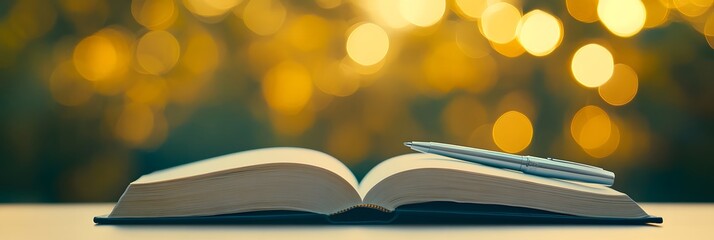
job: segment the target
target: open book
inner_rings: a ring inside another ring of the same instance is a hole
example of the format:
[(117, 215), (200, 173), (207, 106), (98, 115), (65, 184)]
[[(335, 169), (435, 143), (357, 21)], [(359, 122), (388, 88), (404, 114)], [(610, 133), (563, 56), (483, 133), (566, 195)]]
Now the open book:
[(330, 222), (417, 222), (460, 219), (460, 221), (498, 219), (515, 219), (555, 220), (559, 222), (597, 221), (631, 223), (662, 222), (661, 218), (650, 216), (625, 194), (604, 186), (545, 178), (429, 154), (415, 153), (393, 157), (376, 166), (359, 182), (350, 170), (338, 160), (322, 152), (302, 148), (278, 147), (245, 151), (195, 162), (144, 175), (129, 185), (109, 215), (95, 217), (94, 222), (111, 224), (132, 223), (249, 222), (312, 221), (321, 219)]

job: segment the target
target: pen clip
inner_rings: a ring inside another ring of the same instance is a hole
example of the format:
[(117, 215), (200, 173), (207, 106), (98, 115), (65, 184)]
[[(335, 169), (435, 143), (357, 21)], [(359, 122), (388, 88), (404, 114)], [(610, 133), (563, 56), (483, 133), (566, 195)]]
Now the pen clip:
[(571, 164), (586, 167), (598, 169), (602, 169), (602, 168), (590, 165), (580, 163), (576, 162), (569, 161), (557, 159), (551, 158), (549, 157), (545, 159), (547, 159), (550, 160), (567, 164)]

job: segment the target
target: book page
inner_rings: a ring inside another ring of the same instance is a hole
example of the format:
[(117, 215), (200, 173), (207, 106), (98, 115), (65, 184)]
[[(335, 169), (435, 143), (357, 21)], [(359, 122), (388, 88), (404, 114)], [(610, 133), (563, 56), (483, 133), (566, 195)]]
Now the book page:
[(268, 148), (252, 150), (220, 156), (154, 172), (143, 176), (131, 184), (144, 184), (161, 182), (174, 180), (197, 176), (235, 169), (258, 165), (280, 163), (289, 163), (310, 165), (321, 168), (334, 173), (346, 180), (355, 190), (359, 186), (356, 178), (350, 170), (342, 163), (330, 155), (317, 151), (309, 149), (293, 147), (277, 147), (273, 148)]
[(365, 175), (359, 187), (360, 196), (364, 199), (368, 192), (376, 185), (383, 180), (393, 175), (410, 170), (435, 168), (469, 172), (506, 178), (518, 181), (525, 181), (545, 185), (585, 192), (606, 195), (623, 195), (623, 194), (608, 187), (595, 184), (575, 183), (568, 181), (531, 175), (516, 171), (491, 167), (432, 154), (418, 153), (412, 153), (394, 157), (384, 161), (376, 166)]

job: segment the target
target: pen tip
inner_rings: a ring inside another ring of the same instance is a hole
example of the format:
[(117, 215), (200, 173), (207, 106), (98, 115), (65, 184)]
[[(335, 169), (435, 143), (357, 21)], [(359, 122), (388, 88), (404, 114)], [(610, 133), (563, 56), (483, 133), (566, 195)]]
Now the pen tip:
[(411, 147), (412, 146), (412, 142), (410, 141), (406, 141), (408, 142), (404, 142), (403, 144), (408, 147)]

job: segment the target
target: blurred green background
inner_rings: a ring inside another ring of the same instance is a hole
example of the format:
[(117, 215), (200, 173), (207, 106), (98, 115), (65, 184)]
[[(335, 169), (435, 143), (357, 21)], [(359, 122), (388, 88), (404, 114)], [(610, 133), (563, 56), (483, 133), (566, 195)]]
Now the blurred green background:
[(523, 154), (561, 158), (601, 166), (618, 174), (614, 188), (629, 194), (635, 201), (714, 201), (714, 157), (714, 11), (711, 0), (569, 0), (565, 1), (475, 0), (365, 1), (335, 0), (296, 1), (278, 0), (145, 0), (122, 1), (24, 0), (0, 2), (0, 202), (116, 201), (129, 182), (148, 172), (228, 153), (271, 146), (299, 146), (324, 151), (345, 162), (360, 179), (370, 168), (389, 157), (410, 152), (401, 142), (412, 140), (438, 141)]

